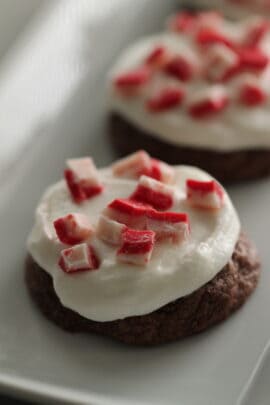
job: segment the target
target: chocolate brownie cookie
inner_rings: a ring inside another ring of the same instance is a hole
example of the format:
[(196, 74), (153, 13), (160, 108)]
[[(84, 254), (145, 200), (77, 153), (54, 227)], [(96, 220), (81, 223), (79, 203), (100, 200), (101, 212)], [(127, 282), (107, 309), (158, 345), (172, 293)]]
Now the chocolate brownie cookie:
[(222, 182), (230, 183), (244, 181), (264, 177), (270, 175), (270, 150), (265, 150), (261, 149), (230, 152), (219, 152), (208, 149), (199, 149), (177, 146), (164, 141), (146, 133), (138, 127), (118, 114), (111, 114), (109, 121), (109, 131), (111, 142), (114, 146), (117, 152), (119, 157), (133, 152), (139, 149), (144, 149), (150, 154), (160, 159), (164, 159), (169, 163), (173, 165), (179, 164), (196, 165), (209, 173)]
[(174, 301), (147, 315), (130, 317), (109, 322), (94, 322), (63, 306), (55, 293), (50, 275), (46, 272), (29, 256), (26, 265), (26, 282), (31, 296), (46, 317), (67, 331), (74, 332), (95, 333), (108, 336), (123, 342), (136, 345), (153, 345), (172, 341), (201, 332), (224, 320), (240, 307), (254, 290), (258, 282), (260, 271), (260, 265), (256, 250), (247, 237), (242, 233), (236, 246), (232, 257), (228, 264), (208, 283), (191, 294)]
[(30, 293), (46, 316), (67, 330), (78, 332), (91, 332), (106, 335), (127, 343), (151, 345), (167, 342), (202, 331), (227, 317), (244, 302), (256, 286), (259, 274), (259, 263), (255, 249), (245, 236), (240, 234), (241, 227), (238, 216), (226, 190), (208, 174), (192, 166), (171, 166), (151, 156), (144, 151), (139, 151), (105, 168), (97, 170), (92, 159), (88, 157), (68, 160), (63, 180), (49, 187), (37, 207), (34, 225), (28, 239), (29, 256), (26, 268), (26, 280)]

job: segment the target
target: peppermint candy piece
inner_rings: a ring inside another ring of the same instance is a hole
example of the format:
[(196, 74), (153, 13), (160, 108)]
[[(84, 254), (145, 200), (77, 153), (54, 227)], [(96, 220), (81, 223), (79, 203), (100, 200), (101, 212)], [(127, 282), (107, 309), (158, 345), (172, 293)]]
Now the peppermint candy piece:
[(74, 273), (94, 270), (98, 269), (99, 265), (99, 261), (94, 251), (93, 247), (86, 244), (87, 243), (82, 243), (61, 251), (61, 255), (58, 263), (60, 267), (64, 272), (69, 273)]
[(114, 245), (116, 246), (121, 244), (123, 232), (127, 229), (126, 225), (123, 224), (115, 221), (103, 215), (101, 215), (98, 222), (97, 229), (97, 235), (100, 239), (109, 244)]
[(224, 198), (224, 192), (221, 186), (214, 180), (210, 181), (201, 181), (190, 179), (189, 178), (186, 182), (187, 195), (187, 199), (189, 203), (193, 206), (197, 208), (213, 210), (218, 210), (223, 206)]
[(147, 174), (147, 170), (144, 174), (159, 181), (163, 183), (168, 184), (173, 183), (175, 176), (175, 171), (173, 167), (164, 162), (157, 159), (152, 158), (151, 161), (151, 169)]
[(227, 107), (229, 103), (229, 99), (225, 89), (221, 86), (216, 85), (202, 91), (194, 94), (189, 100), (187, 107), (189, 114), (195, 119), (203, 119), (208, 118), (217, 114), (223, 111)]
[(115, 87), (120, 91), (128, 95), (132, 95), (149, 81), (151, 76), (151, 70), (148, 66), (144, 65), (137, 68), (136, 68), (125, 73), (121, 74), (115, 78), (114, 83)]
[(126, 225), (131, 228), (138, 229), (146, 229), (146, 214), (150, 207), (143, 204), (139, 202), (128, 199), (114, 199), (103, 212), (103, 214), (113, 220)]
[(101, 193), (103, 191), (103, 187), (98, 177), (98, 173), (92, 159), (88, 157), (84, 158), (76, 159), (70, 159), (66, 161), (67, 168), (64, 173), (65, 178), (70, 192), (73, 199), (75, 203), (80, 203), (96, 195)]
[(151, 167), (152, 165), (150, 157), (145, 151), (141, 150), (122, 159), (118, 161), (112, 165), (112, 171), (115, 176), (123, 177), (128, 178), (139, 178), (141, 174), (151, 171)]
[(195, 40), (198, 45), (204, 46), (208, 46), (216, 44), (222, 44), (232, 49), (234, 49), (236, 45), (231, 39), (216, 29), (209, 27), (204, 28), (204, 27), (199, 30), (198, 31), (196, 35)]
[(174, 190), (173, 188), (158, 181), (147, 176), (142, 176), (139, 180), (138, 185), (136, 189), (130, 198), (134, 200), (151, 206), (159, 210), (166, 210), (170, 209), (173, 205), (175, 196)]
[(142, 231), (131, 229), (127, 229), (123, 234), (123, 240), (122, 244), (120, 248), (117, 252), (117, 257), (118, 261), (126, 263), (140, 266), (144, 266), (150, 261), (152, 254), (154, 246), (155, 240), (155, 233), (150, 230)]
[(147, 229), (151, 229), (155, 232), (157, 241), (164, 241), (168, 240), (174, 243), (179, 243), (183, 242), (188, 239), (190, 232), (190, 228), (188, 215), (186, 213), (168, 212), (162, 212), (154, 210), (150, 210), (147, 214)]
[(150, 66), (151, 67), (156, 67), (158, 68), (163, 66), (167, 61), (169, 57), (169, 53), (166, 47), (162, 45), (158, 45), (149, 53), (145, 60), (146, 65)]
[(214, 44), (209, 50), (206, 56), (206, 74), (207, 78), (211, 81), (224, 81), (232, 76), (234, 72), (238, 71), (239, 62), (239, 58), (236, 52), (230, 49), (226, 46), (222, 44)]
[(87, 216), (79, 213), (73, 213), (57, 219), (54, 222), (54, 227), (59, 240), (63, 243), (69, 245), (74, 245), (82, 242), (90, 238), (94, 234), (94, 230)]
[(196, 69), (195, 65), (193, 60), (185, 55), (186, 56), (178, 55), (174, 57), (165, 65), (164, 70), (165, 73), (181, 81), (185, 82), (189, 81), (194, 77)]
[(171, 87), (166, 87), (168, 88), (163, 88), (161, 91), (151, 98), (146, 101), (146, 107), (150, 112), (154, 113), (158, 113), (172, 109), (181, 105), (185, 95), (185, 91), (183, 89)]
[(138, 151), (118, 161), (112, 165), (112, 171), (115, 176), (133, 179), (138, 179), (142, 175), (146, 175), (154, 178), (162, 182), (167, 183), (171, 183), (175, 176), (175, 172), (173, 168), (164, 162), (150, 157), (147, 152), (143, 151)]
[(267, 66), (269, 62), (269, 58), (268, 57), (264, 52), (257, 48), (242, 48), (237, 50), (240, 59), (240, 63), (241, 71), (249, 70), (256, 71), (260, 71), (264, 70)]
[(256, 77), (250, 76), (245, 76), (247, 77), (243, 77), (238, 86), (239, 98), (239, 102), (244, 105), (250, 107), (255, 107), (261, 105), (265, 103), (267, 98), (267, 94), (266, 93), (262, 87), (259, 81)]

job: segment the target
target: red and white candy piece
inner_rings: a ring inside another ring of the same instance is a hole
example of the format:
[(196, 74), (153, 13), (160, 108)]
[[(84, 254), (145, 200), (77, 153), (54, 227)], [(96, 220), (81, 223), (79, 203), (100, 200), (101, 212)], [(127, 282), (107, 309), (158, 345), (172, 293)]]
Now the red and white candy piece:
[(256, 77), (247, 75), (244, 75), (239, 82), (237, 90), (238, 90), (238, 98), (240, 103), (246, 106), (253, 107), (255, 107), (262, 104), (266, 102), (267, 96), (267, 95), (260, 82)]
[(98, 177), (98, 173), (96, 168), (91, 158), (85, 157), (87, 158), (74, 159), (70, 159), (66, 161), (67, 168), (64, 173), (67, 184), (68, 187), (73, 199), (76, 203), (80, 203), (102, 192), (103, 191), (103, 187)]
[(162, 212), (154, 210), (150, 210), (147, 215), (147, 229), (152, 229), (156, 234), (156, 240), (159, 241), (168, 240), (174, 243), (180, 243), (184, 241), (188, 238), (190, 231), (189, 219), (187, 213), (167, 212)]
[(260, 43), (265, 37), (265, 35), (269, 32), (270, 26), (270, 25), (269, 21), (263, 18), (259, 17), (254, 17), (256, 18), (253, 18), (245, 24), (245, 35), (243, 41), (243, 45), (247, 47), (257, 47)]
[(196, 93), (190, 97), (187, 107), (189, 113), (193, 118), (198, 119), (202, 119), (210, 117), (208, 116), (213, 116), (223, 111), (227, 107), (229, 103), (229, 99), (226, 90), (221, 86), (215, 85)]
[(115, 221), (103, 215), (101, 215), (98, 222), (97, 229), (97, 236), (102, 240), (107, 243), (112, 245), (116, 245), (116, 246), (121, 244), (123, 232), (127, 229), (127, 226), (121, 223)]
[(130, 198), (132, 199), (151, 206), (159, 210), (168, 210), (173, 206), (175, 197), (174, 189), (173, 188), (147, 176), (141, 176), (136, 189)]
[(190, 179), (186, 181), (187, 194), (187, 198), (190, 204), (195, 207), (199, 208), (212, 210), (216, 210), (220, 209), (223, 205), (224, 197), (224, 192), (221, 186), (214, 180), (210, 181), (201, 181)]
[(155, 113), (159, 113), (165, 111), (170, 110), (181, 105), (185, 95), (185, 91), (181, 88), (175, 87), (170, 86), (162, 89), (155, 95), (150, 98), (146, 101), (146, 107), (150, 112)]
[(156, 159), (151, 158), (145, 151), (139, 151), (125, 158), (120, 160), (113, 165), (112, 166), (112, 171), (115, 176), (136, 179), (142, 175), (146, 175), (154, 178), (162, 182), (166, 183), (170, 183), (173, 181), (175, 174), (174, 169), (166, 163)]
[(232, 49), (234, 49), (236, 45), (233, 40), (224, 34), (218, 31), (219, 30), (214, 28), (208, 27), (204, 27), (200, 29), (199, 29), (196, 35), (196, 36), (195, 40), (198, 45), (204, 46), (208, 46), (216, 44), (222, 44)]
[(169, 29), (176, 32), (187, 33), (192, 33), (196, 27), (197, 19), (196, 15), (186, 12), (181, 12), (174, 15), (170, 18), (168, 23)]
[(58, 263), (60, 267), (64, 272), (69, 273), (73, 273), (94, 270), (98, 269), (99, 265), (99, 261), (94, 251), (93, 247), (86, 244), (87, 243), (83, 243), (74, 246), (70, 248), (62, 250), (61, 253), (60, 259)]
[(237, 54), (226, 46), (222, 44), (214, 44), (209, 50), (206, 56), (206, 66), (205, 71), (207, 78), (211, 81), (223, 81), (231, 77), (234, 71), (238, 68), (239, 62), (239, 58)]
[(163, 183), (168, 184), (173, 183), (175, 176), (175, 171), (173, 167), (162, 161), (152, 158), (151, 161), (151, 169), (148, 173), (146, 170), (145, 174)]
[(147, 56), (145, 60), (146, 65), (147, 65), (153, 68), (159, 68), (163, 66), (168, 60), (169, 56), (170, 58), (170, 53), (167, 48), (163, 45), (157, 45)]
[(56, 219), (53, 224), (57, 235), (60, 241), (65, 244), (72, 245), (80, 243), (87, 240), (94, 234), (94, 230), (87, 216), (79, 213), (72, 213), (74, 214), (69, 214), (63, 217)]
[(242, 48), (237, 50), (240, 60), (240, 71), (251, 71), (260, 72), (264, 70), (267, 66), (269, 63), (269, 58), (264, 52), (257, 48)]
[(171, 59), (164, 67), (164, 72), (169, 75), (181, 81), (185, 82), (189, 81), (193, 78), (197, 71), (198, 70), (196, 64), (195, 58), (194, 56), (189, 54), (184, 54), (186, 55), (178, 55), (172, 58)]
[(151, 158), (146, 151), (141, 150), (122, 159), (118, 161), (112, 165), (112, 171), (115, 176), (123, 177), (128, 178), (138, 178), (144, 173), (151, 171), (151, 165), (152, 167)]
[(135, 93), (150, 80), (151, 74), (151, 70), (149, 66), (144, 65), (136, 68), (130, 71), (121, 74), (115, 78), (114, 83), (115, 86), (118, 90), (127, 95), (132, 95)]
[(146, 229), (146, 216), (147, 210), (151, 207), (146, 205), (139, 202), (128, 199), (114, 199), (103, 212), (103, 215), (108, 217), (113, 220), (126, 225), (131, 228), (138, 229)]
[(146, 265), (150, 261), (152, 254), (154, 246), (155, 240), (155, 233), (150, 230), (141, 231), (132, 229), (127, 229), (123, 234), (123, 240), (122, 244), (120, 248), (117, 252), (117, 259), (121, 262), (142, 266)]

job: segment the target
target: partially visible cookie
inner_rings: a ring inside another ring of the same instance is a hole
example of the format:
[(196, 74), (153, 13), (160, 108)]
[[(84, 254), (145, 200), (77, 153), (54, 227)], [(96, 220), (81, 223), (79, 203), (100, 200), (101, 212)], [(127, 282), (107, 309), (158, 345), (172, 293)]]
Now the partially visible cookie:
[(166, 305), (152, 313), (142, 316), (137, 316), (109, 322), (94, 322), (63, 306), (60, 302), (54, 290), (51, 277), (29, 256), (27, 260), (25, 277), (30, 294), (45, 316), (62, 328), (70, 332), (95, 333), (108, 336), (123, 342), (136, 345), (154, 345), (172, 341), (201, 332), (224, 320), (242, 305), (253, 291), (258, 283), (260, 271), (260, 263), (255, 248), (246, 236), (242, 234), (237, 243), (232, 257), (228, 264), (208, 283), (191, 294)]
[(260, 17), (234, 22), (224, 18), (216, 11), (193, 14), (185, 12), (177, 14), (168, 20), (167, 30), (139, 40), (123, 52), (109, 73), (108, 96), (110, 123), (113, 144), (117, 152), (122, 155), (142, 149), (172, 164), (190, 164), (203, 168), (222, 181), (231, 182), (259, 178), (270, 174), (269, 104), (270, 92), (270, 24), (267, 19)]

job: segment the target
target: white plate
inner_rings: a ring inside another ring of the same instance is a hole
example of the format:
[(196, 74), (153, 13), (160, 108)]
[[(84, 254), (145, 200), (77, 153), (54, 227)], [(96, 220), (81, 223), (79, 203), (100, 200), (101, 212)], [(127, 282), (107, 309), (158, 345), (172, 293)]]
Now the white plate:
[[(262, 280), (256, 292), (242, 310), (226, 322), (201, 335), (172, 344), (153, 348), (136, 348), (122, 345), (100, 337), (68, 334), (44, 319), (28, 297), (23, 278), (25, 251), (25, 240), (33, 222), (34, 208), (44, 188), (61, 176), (65, 157), (92, 154), (99, 165), (107, 164), (114, 159), (107, 140), (105, 124), (104, 75), (116, 53), (133, 38), (145, 32), (155, 30), (170, 7), (169, 2), (151, 0), (128, 1), (115, 0), (110, 3), (115, 5), (101, 15), (102, 23), (84, 27), (84, 35), (88, 36), (97, 49), (86, 61), (90, 68), (82, 77), (57, 115), (33, 141), (10, 171), (8, 177), (2, 178), (0, 200), (0, 222), (1, 226), (0, 249), (1, 265), (0, 280), (0, 386), (2, 391), (23, 397), (53, 403), (116, 405), (152, 404), (175, 405), (267, 405), (269, 362), (268, 349), (261, 355), (270, 335), (269, 310), (270, 303), (269, 290), (270, 281), (269, 268), (269, 209), (270, 203), (269, 180), (236, 187), (230, 190), (243, 222), (243, 226), (257, 243), (264, 264)], [(80, 56), (87, 58), (87, 51)], [(88, 0), (88, 5), (95, 2)]]

